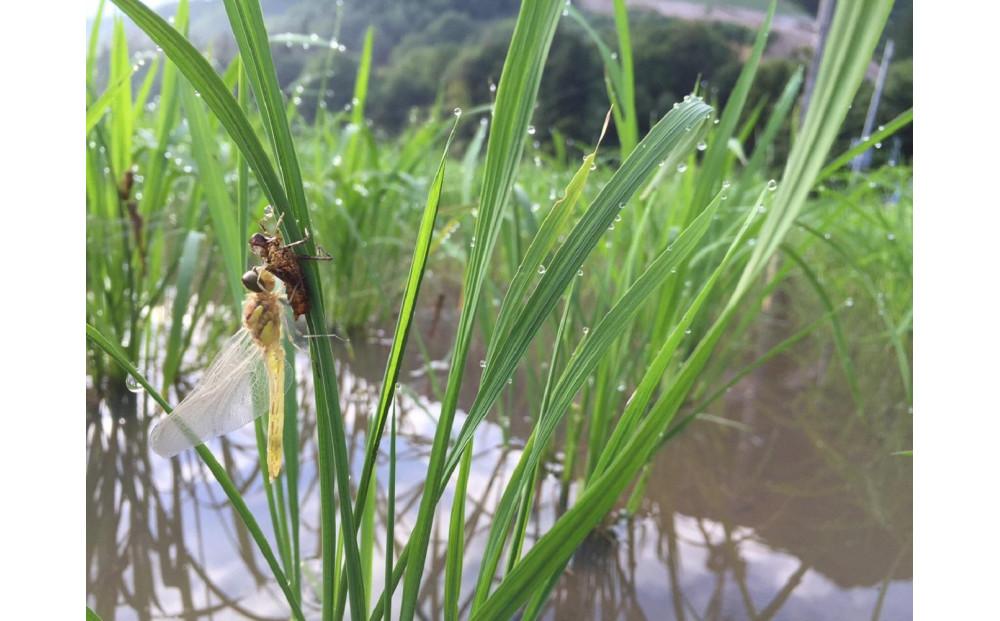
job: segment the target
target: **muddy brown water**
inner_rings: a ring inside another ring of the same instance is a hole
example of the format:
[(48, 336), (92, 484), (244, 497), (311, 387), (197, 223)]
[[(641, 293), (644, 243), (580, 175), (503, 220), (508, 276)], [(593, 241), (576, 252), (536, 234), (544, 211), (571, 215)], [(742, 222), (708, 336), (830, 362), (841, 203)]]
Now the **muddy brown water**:
[[(912, 462), (891, 452), (910, 443), (907, 407), (891, 391), (858, 418), (838, 382), (824, 381), (830, 360), (807, 363), (789, 354), (775, 359), (738, 383), (710, 412), (714, 419), (697, 421), (663, 448), (650, 466), (645, 497), (634, 516), (618, 510), (580, 546), (550, 597), (543, 618), (553, 620), (616, 619), (631, 620), (899, 620), (912, 618)], [(130, 392), (116, 400), (115, 412), (88, 399), (87, 530), (87, 603), (104, 619), (288, 619), (287, 605), (258, 552), (213, 479), (191, 452), (169, 461), (150, 453), (145, 442), (156, 407)], [(461, 610), (466, 610), (495, 504), (531, 427), (526, 414), (488, 419), (478, 431), (466, 513), (469, 526)], [(401, 546), (416, 516), (437, 415), (427, 371), (412, 359), (402, 379), (397, 477), (397, 546)], [(388, 348), (378, 334), (339, 347), (341, 400), (355, 463), (363, 453), (365, 417), (374, 399)], [(310, 585), (318, 581), (318, 496), (313, 413), (301, 411), (301, 542), (306, 616), (319, 619), (319, 604)], [(226, 465), (274, 545), (251, 426), (208, 445)], [(419, 614), (422, 619), (440, 619), (450, 491), (442, 499), (429, 551)], [(559, 515), (559, 454), (543, 480), (528, 530), (529, 543), (544, 533)], [(382, 592), (384, 529), (376, 535), (374, 590)], [(379, 466), (377, 527), (385, 523), (385, 460)], [(429, 339), (431, 357), (440, 361), (448, 345)], [(467, 407), (476, 383), (469, 377), (463, 403)], [(470, 356), (470, 374), (479, 374), (476, 355)]]

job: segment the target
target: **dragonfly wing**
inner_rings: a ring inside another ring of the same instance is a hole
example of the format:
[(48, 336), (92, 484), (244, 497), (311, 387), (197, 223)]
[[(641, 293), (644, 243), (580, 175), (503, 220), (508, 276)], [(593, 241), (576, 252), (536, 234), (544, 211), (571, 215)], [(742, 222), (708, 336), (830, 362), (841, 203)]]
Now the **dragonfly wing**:
[(249, 423), (266, 410), (268, 402), (267, 381), (262, 352), (245, 329), (240, 329), (223, 347), (193, 391), (165, 418), (158, 422), (151, 431), (150, 442), (152, 449), (161, 456), (170, 457), (210, 439), (233, 431)]

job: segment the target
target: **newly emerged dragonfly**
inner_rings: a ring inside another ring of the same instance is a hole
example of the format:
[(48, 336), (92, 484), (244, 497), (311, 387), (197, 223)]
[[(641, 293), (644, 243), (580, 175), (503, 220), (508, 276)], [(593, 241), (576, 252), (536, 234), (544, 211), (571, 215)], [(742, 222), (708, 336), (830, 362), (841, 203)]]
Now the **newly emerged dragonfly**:
[(243, 326), (223, 347), (193, 391), (164, 419), (153, 428), (149, 439), (152, 449), (161, 456), (171, 457), (208, 439), (231, 432), (247, 424), (263, 413), (263, 405), (268, 403), (267, 462), (269, 476), (273, 479), (278, 476), (282, 462), (282, 435), (284, 415), (284, 376), (285, 358), (281, 340), (283, 313), (275, 276), (261, 265), (243, 274), (243, 283), (248, 292), (243, 311)]

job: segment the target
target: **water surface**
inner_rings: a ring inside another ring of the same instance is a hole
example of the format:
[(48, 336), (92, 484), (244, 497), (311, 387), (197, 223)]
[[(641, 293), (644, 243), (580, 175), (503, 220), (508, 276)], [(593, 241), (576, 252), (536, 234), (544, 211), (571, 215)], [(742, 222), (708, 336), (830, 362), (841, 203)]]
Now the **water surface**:
[[(910, 442), (908, 412), (891, 390), (859, 416), (823, 358), (805, 362), (792, 351), (747, 376), (710, 409), (711, 418), (697, 421), (664, 447), (649, 467), (645, 496), (634, 515), (621, 506), (580, 547), (555, 589), (544, 614), (546, 619), (701, 620), (793, 620), (910, 619), (912, 615), (912, 461), (890, 454)], [(88, 399), (87, 580), (88, 603), (105, 619), (288, 619), (287, 607), (264, 562), (212, 478), (191, 452), (169, 461), (150, 453), (146, 443), (151, 417), (160, 415), (150, 402), (129, 394), (112, 407)], [(464, 612), (496, 502), (530, 429), (530, 411), (513, 401), (504, 414), (485, 421), (477, 435), (466, 512), (469, 525), (463, 593)], [(402, 378), (397, 503), (397, 546), (401, 546), (417, 511), (437, 415), (430, 374), (443, 378), (444, 363), (429, 372), (414, 358)], [(365, 447), (363, 433), (387, 353), (385, 340), (376, 334), (339, 346), (341, 400), (356, 468)], [(318, 580), (318, 496), (313, 412), (301, 411), (301, 536), (306, 616), (319, 619), (319, 605), (310, 584)], [(252, 425), (208, 446), (226, 465), (273, 543)], [(450, 489), (442, 500), (425, 574), (421, 619), (441, 619), (443, 568)], [(546, 471), (528, 530), (529, 543), (545, 532), (559, 514), (561, 455), (555, 454)], [(376, 537), (375, 590), (382, 591), (384, 533)], [(384, 522), (386, 464), (379, 465), (377, 526)], [(478, 368), (471, 368), (461, 406), (469, 407)], [(442, 359), (448, 344), (429, 339), (431, 358)]]

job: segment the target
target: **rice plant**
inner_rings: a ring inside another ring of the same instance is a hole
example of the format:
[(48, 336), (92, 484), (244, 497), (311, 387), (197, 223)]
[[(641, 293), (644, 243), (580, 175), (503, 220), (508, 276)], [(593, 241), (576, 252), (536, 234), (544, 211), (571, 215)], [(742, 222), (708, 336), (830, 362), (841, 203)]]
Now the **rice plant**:
[[(730, 97), (721, 110), (694, 91), (662, 116), (644, 137), (637, 130), (627, 10), (614, 2), (618, 54), (591, 29), (603, 59), (617, 149), (596, 135), (575, 167), (532, 146), (532, 117), (550, 45), (563, 14), (586, 25), (585, 18), (559, 0), (523, 0), (491, 108), (429, 119), (387, 146), (366, 127), (365, 112), (375, 36), (367, 32), (350, 109), (303, 118), (278, 84), (269, 36), (258, 0), (223, 0), (239, 55), (221, 71), (186, 39), (188, 3), (182, 0), (169, 22), (138, 0), (112, 0), (163, 52), (146, 63), (131, 63), (122, 20), (115, 21), (104, 90), (97, 87), (97, 28), (91, 35), (87, 66), (88, 370), (99, 397), (117, 417), (141, 410), (141, 432), (129, 438), (145, 447), (144, 429), (188, 394), (187, 371), (202, 367), (240, 315), (243, 273), (249, 265), (246, 242), (268, 204), (281, 219), (281, 235), (306, 256), (329, 250), (333, 264), (301, 262), (312, 303), (306, 319), (310, 377), (287, 373), (282, 444), (286, 466), (273, 481), (266, 474), (266, 416), (254, 422), (269, 523), (250, 509), (233, 474), (204, 443), (195, 448), (251, 538), (294, 618), (414, 619), (428, 592), (427, 560), (436, 528), (448, 532), (441, 608), (448, 619), (537, 619), (574, 554), (616, 506), (633, 507), (642, 497), (650, 460), (740, 378), (725, 376), (745, 336), (779, 287), (815, 297), (815, 312), (803, 332), (757, 353), (747, 372), (809, 333), (827, 331), (860, 420), (871, 418), (842, 318), (862, 297), (878, 310), (877, 343), (896, 360), (891, 380), (911, 395), (908, 280), (884, 277), (887, 269), (909, 271), (908, 170), (886, 168), (861, 182), (844, 167), (853, 156), (911, 121), (912, 114), (899, 118), (847, 154), (829, 153), (888, 18), (891, 1), (839, 2), (811, 100), (786, 162), (769, 162), (771, 143), (795, 112), (803, 76), (795, 73), (768, 117), (746, 127), (748, 96), (767, 43), (776, 2), (771, 4)], [(397, 421), (404, 357), (428, 349), (418, 324), (430, 271), (462, 273), (453, 333), (433, 337), (448, 350), (446, 375), (434, 387), (439, 406), (419, 499), (404, 529), (396, 497)], [(465, 512), (477, 431), (488, 417), (512, 409), (518, 391), (533, 424), (513, 470), (502, 483), (481, 559), (464, 554), (470, 516)], [(388, 355), (366, 421), (346, 420), (331, 332), (346, 337), (395, 314)], [(320, 536), (317, 572), (310, 569), (302, 542), (301, 447), (309, 434), (316, 443)], [(529, 537), (528, 524), (545, 465), (554, 453), (562, 454), (560, 515), (540, 537)], [(455, 130), (471, 118), (482, 119), (458, 158)], [(385, 532), (375, 532), (379, 489), (385, 489)], [(872, 213), (857, 206), (876, 194), (889, 207)], [(811, 267), (820, 260), (843, 266), (820, 279)], [(758, 132), (749, 158), (737, 146), (753, 130)], [(306, 410), (315, 417), (315, 429), (305, 429)], [(360, 433), (360, 451), (348, 440)]]

